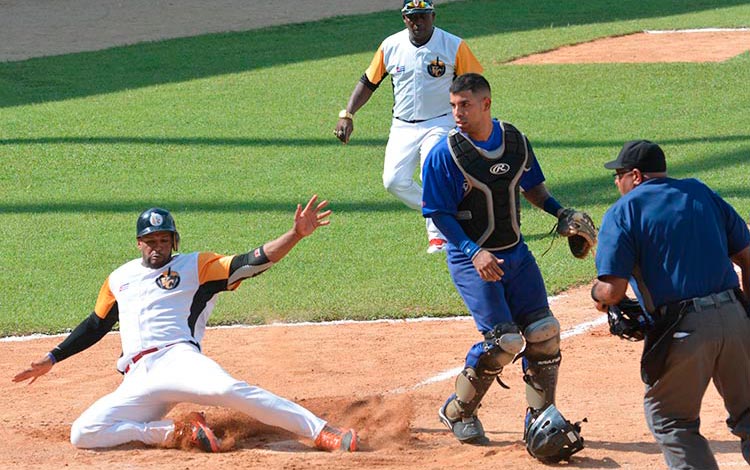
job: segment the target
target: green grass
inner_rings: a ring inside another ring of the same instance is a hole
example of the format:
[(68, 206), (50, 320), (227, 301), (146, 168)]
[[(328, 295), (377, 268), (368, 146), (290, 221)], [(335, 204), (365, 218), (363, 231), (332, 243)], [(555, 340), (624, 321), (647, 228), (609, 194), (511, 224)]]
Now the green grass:
[[(381, 182), (382, 159), (390, 121), (391, 93), (387, 82), (357, 115), (355, 136), (349, 146), (339, 146), (330, 134), (338, 113), (381, 39), (403, 26), (397, 13), (387, 12), (230, 34), (211, 35), (0, 64), (0, 237), (3, 241), (0, 284), (0, 336), (38, 332), (58, 332), (74, 326), (91, 311), (101, 283), (112, 269), (137, 255), (134, 237), (135, 217), (144, 208), (158, 204), (174, 211), (185, 249), (237, 253), (255, 247), (289, 229), (294, 207), (314, 193), (331, 200), (332, 224), (299, 245), (280, 265), (220, 299), (211, 322), (216, 324), (465, 314), (465, 309), (449, 279), (443, 258), (425, 254), (423, 219), (384, 191)], [(549, 1), (537, 2), (472, 0), (439, 6), (437, 24), (468, 39), (493, 86), (493, 112), (521, 128), (530, 137), (548, 179), (548, 187), (563, 204), (583, 208), (598, 220), (618, 195), (602, 162), (614, 158), (625, 139), (651, 138), (664, 146), (672, 176), (702, 178), (746, 216), (750, 213), (749, 54), (718, 64), (621, 64), (533, 66), (503, 66), (507, 59), (597, 37), (648, 29), (748, 26), (737, 18), (750, 18), (750, 5), (740, 1)], [(573, 260), (563, 240), (557, 240), (546, 255), (553, 218), (524, 204), (523, 227), (527, 241), (536, 253), (550, 293), (593, 279), (593, 260)]]

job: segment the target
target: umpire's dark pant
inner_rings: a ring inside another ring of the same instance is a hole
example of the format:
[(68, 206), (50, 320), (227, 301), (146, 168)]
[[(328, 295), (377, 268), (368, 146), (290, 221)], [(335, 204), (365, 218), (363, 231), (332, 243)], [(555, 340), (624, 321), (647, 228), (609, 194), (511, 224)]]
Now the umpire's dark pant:
[(710, 470), (719, 468), (707, 441), (699, 432), (701, 401), (712, 378), (729, 414), (727, 422), (733, 433), (747, 440), (750, 428), (750, 390), (750, 318), (733, 293), (727, 302), (718, 301), (707, 306), (698, 304), (687, 313), (675, 331), (663, 375), (653, 386), (646, 386), (644, 405), (647, 423), (662, 451), (669, 469), (691, 469)]

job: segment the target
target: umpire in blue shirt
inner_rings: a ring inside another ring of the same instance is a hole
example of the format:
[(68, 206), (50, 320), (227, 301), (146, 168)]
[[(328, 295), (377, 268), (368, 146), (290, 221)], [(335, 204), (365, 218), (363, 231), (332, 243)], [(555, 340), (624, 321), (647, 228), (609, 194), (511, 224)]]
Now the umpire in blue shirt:
[[(729, 414), (726, 421), (732, 433), (740, 438), (743, 457), (750, 463), (750, 320), (747, 309), (747, 295), (750, 291), (750, 232), (739, 214), (713, 190), (697, 179), (668, 178), (664, 153), (657, 144), (644, 140), (626, 142), (616, 160), (604, 164), (605, 168), (613, 170), (615, 183), (622, 197), (605, 213), (600, 229), (596, 261), (598, 276), (590, 293), (600, 311), (623, 300), (629, 281), (642, 308), (653, 315), (656, 324), (647, 330), (641, 364), (642, 379), (646, 383), (644, 406), (648, 426), (660, 446), (669, 469), (719, 469), (706, 439), (700, 433), (700, 411), (702, 399), (712, 378)], [(740, 268), (739, 280), (734, 265)]]

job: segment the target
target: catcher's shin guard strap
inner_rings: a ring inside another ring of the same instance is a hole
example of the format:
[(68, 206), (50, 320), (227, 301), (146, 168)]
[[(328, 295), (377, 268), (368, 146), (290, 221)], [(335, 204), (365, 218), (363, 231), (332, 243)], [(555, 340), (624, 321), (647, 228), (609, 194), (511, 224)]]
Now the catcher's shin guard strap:
[(559, 351), (556, 356), (536, 361), (525, 358), (525, 373), (523, 377), (526, 387), (526, 395), (528, 406), (535, 410), (540, 410), (554, 403), (558, 379), (559, 367), (561, 360), (561, 355)]
[[(554, 403), (558, 376), (559, 365), (561, 360), (560, 347), (560, 326), (558, 321), (548, 309), (546, 315), (533, 321), (524, 328), (523, 333), (527, 343), (524, 353), (524, 380), (526, 384), (526, 396), (528, 405), (536, 411)], [(545, 313), (540, 311), (537, 315), (542, 315)]]
[(474, 368), (467, 367), (457, 376), (455, 386), (455, 399), (450, 402), (446, 408), (446, 415), (449, 419), (454, 420), (472, 417), (475, 413), (480, 404), (482, 399), (492, 384), (496, 376), (484, 373), (479, 376)]
[(447, 418), (454, 420), (461, 418), (469, 418), (474, 415), (484, 396), (494, 381), (501, 373), (505, 365), (509, 364), (523, 348), (524, 340), (517, 325), (513, 323), (503, 323), (497, 325), (490, 331), (485, 334), (485, 341), (475, 344), (467, 355), (466, 366), (456, 379), (456, 398), (447, 405), (445, 410)]

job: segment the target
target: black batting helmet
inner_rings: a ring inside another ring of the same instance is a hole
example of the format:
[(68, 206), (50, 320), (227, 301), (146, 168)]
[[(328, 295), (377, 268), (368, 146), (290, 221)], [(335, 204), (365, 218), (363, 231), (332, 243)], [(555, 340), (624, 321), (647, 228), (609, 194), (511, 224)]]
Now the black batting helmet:
[(137, 219), (136, 234), (137, 238), (156, 232), (168, 231), (173, 233), (173, 249), (178, 252), (180, 238), (174, 219), (170, 212), (165, 209), (157, 207), (153, 207), (142, 212)]

